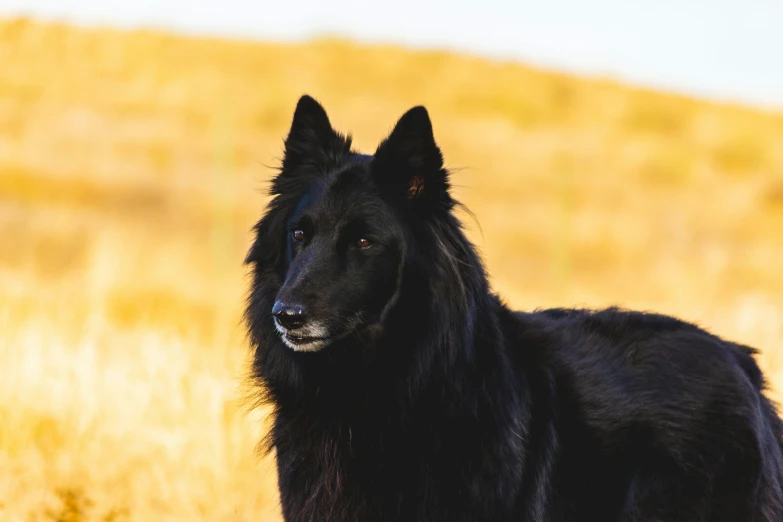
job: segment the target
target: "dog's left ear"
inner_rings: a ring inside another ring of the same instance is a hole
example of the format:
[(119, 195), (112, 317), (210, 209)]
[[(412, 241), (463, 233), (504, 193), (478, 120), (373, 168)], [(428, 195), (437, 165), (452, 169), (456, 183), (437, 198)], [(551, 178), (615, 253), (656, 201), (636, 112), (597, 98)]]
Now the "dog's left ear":
[(283, 161), (283, 171), (290, 171), (306, 164), (327, 168), (337, 161), (339, 157), (350, 150), (351, 142), (350, 138), (339, 133), (333, 129), (327, 114), (322, 105), (309, 95), (302, 95), (296, 106), (290, 130), (285, 140), (285, 153)]
[(431, 122), (427, 110), (422, 106), (416, 106), (408, 111), (400, 118), (390, 135), (378, 146), (373, 161), (372, 168), (375, 181), (384, 188), (410, 200), (418, 206), (435, 205), (449, 202), (447, 172), (443, 167), (443, 156), (435, 141)]

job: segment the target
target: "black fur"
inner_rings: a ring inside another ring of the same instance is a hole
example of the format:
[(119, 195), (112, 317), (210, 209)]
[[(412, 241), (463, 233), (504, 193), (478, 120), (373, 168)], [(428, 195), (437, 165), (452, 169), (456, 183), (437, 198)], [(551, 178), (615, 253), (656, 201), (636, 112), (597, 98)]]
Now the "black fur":
[[(372, 157), (352, 151), (350, 137), (335, 133), (322, 106), (306, 95), (298, 103), (286, 146), (282, 169), (273, 184), (273, 199), (260, 223), (246, 261), (254, 266), (246, 317), (255, 354), (254, 374), (275, 414), (268, 443), (276, 452), (283, 517), (288, 521), (616, 521), (620, 522), (783, 521), (783, 426), (773, 405), (764, 395), (764, 381), (750, 348), (725, 341), (691, 324), (666, 316), (610, 309), (599, 311), (557, 309), (528, 313), (512, 312), (489, 288), (482, 263), (454, 215), (448, 180), (426, 109), (418, 106), (406, 113)], [(278, 299), (303, 305), (326, 339), (312, 352), (295, 351), (282, 341), (270, 311)], [(303, 241), (291, 237), (294, 229), (302, 231)], [(369, 239), (370, 248), (359, 248), (361, 238)]]

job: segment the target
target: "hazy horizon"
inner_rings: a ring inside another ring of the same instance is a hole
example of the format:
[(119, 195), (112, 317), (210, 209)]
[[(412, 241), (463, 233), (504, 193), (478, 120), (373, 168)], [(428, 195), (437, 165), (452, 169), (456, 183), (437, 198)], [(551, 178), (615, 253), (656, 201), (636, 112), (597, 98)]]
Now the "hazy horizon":
[(783, 67), (776, 66), (775, 49), (783, 50), (783, 3), (759, 2), (750, 9), (737, 0), (693, 0), (687, 5), (678, 5), (670, 0), (643, 0), (632, 6), (619, 0), (594, 0), (589, 6), (574, 0), (556, 0), (545, 4), (522, 1), (484, 0), (478, 9), (462, 2), (399, 0), (393, 5), (371, 5), (353, 0), (282, 2), (264, 6), (247, 4), (239, 0), (225, 0), (219, 3), (172, 1), (164, 3), (147, 0), (113, 6), (96, 1), (0, 0), (0, 16), (24, 15), (94, 25), (155, 28), (184, 33), (283, 41), (300, 41), (319, 36), (337, 36), (361, 42), (383, 42), (419, 48), (436, 48), (528, 63), (535, 66), (579, 74), (609, 77), (643, 86), (707, 98), (783, 110)]

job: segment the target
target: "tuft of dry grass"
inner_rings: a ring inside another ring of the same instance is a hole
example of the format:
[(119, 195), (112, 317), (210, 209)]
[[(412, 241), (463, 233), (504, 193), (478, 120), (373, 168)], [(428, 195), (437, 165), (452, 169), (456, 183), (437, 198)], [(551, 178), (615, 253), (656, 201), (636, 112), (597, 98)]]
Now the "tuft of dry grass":
[(297, 45), (182, 37), (148, 31), (86, 29), (14, 18), (0, 21), (0, 393), (0, 519), (12, 521), (45, 520), (279, 520), (273, 463), (253, 452), (268, 419), (265, 411), (245, 409), (247, 351), (240, 316), (247, 283), (241, 262), (250, 240), (249, 231), (266, 201), (265, 193), (297, 98), (306, 91), (324, 103), (337, 129), (354, 132), (359, 148), (370, 152), (405, 109), (425, 103), (453, 175), (456, 195), (473, 210), (481, 227), (466, 216), (469, 233), (483, 253), (496, 290), (517, 307), (622, 305), (680, 315), (726, 337), (758, 346), (775, 393), (783, 387), (783, 202), (783, 115), (724, 105), (458, 55), (324, 40)]

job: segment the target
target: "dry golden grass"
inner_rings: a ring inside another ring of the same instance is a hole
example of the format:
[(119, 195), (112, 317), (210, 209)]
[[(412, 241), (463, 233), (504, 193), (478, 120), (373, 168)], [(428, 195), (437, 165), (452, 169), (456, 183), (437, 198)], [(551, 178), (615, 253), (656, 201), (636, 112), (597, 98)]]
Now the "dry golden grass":
[(19, 20), (0, 21), (0, 519), (12, 521), (158, 520), (278, 520), (273, 464), (253, 454), (263, 428), (264, 412), (245, 414), (240, 401), (247, 354), (240, 318), (246, 282), (242, 258), (250, 239), (249, 230), (265, 202), (265, 190), (298, 96), (306, 91), (323, 101), (338, 129), (354, 131), (358, 147), (370, 152), (404, 110), (417, 103), (427, 104), (448, 164), (455, 169), (456, 194), (475, 212), (482, 231), (468, 218), (469, 233), (483, 251), (496, 289), (518, 307), (615, 304), (676, 314), (728, 337), (758, 346), (773, 385), (783, 388), (783, 185), (783, 116), (705, 102), (455, 55), (320, 41), (301, 46), (186, 38), (141, 31), (85, 30)]

